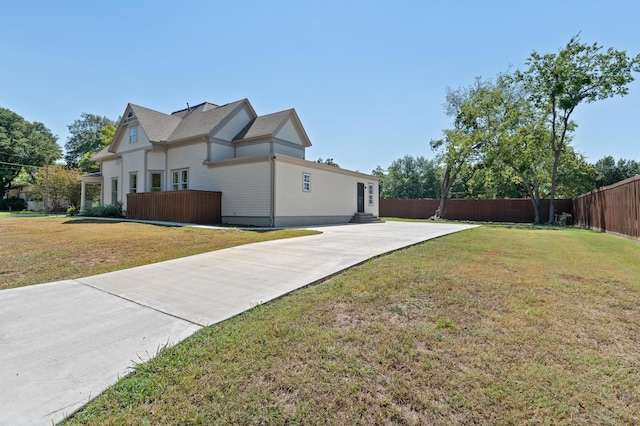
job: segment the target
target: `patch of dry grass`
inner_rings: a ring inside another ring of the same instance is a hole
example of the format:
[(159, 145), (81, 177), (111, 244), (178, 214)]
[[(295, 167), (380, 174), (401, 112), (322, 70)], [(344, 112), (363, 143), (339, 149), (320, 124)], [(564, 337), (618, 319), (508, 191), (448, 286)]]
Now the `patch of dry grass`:
[(52, 217), (16, 217), (0, 216), (0, 289), (92, 275), (230, 247), (255, 242), (314, 234), (314, 231), (298, 230), (283, 230), (263, 232), (233, 229), (217, 230), (187, 227), (165, 227), (138, 223)]
[(106, 392), (69, 422), (73, 424), (407, 424), (639, 424), (640, 416), (640, 246), (626, 240), (584, 230), (527, 230), (485, 226), (435, 240), (368, 262), (322, 284), (309, 287), (200, 332), (178, 346), (166, 350)]

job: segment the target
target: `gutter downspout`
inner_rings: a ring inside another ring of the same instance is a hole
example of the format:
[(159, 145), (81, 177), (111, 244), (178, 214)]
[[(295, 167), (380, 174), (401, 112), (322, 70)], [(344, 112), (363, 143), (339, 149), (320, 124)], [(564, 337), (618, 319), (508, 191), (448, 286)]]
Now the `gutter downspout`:
[[(121, 168), (121, 171), (119, 179), (117, 183), (116, 189), (117, 193), (120, 199), (120, 203), (124, 205), (123, 201), (124, 191), (124, 174), (123, 176), (124, 170), (124, 163), (122, 155), (120, 155), (119, 160)], [(118, 162), (118, 154), (116, 154), (116, 165)], [(119, 191), (118, 185), (123, 189)]]
[(275, 204), (276, 200), (275, 193), (276, 187), (275, 182), (276, 168), (275, 155), (271, 155), (269, 158), (269, 162), (271, 163), (271, 196), (270, 205), (271, 203), (270, 210), (270, 227), (274, 227), (275, 223)]

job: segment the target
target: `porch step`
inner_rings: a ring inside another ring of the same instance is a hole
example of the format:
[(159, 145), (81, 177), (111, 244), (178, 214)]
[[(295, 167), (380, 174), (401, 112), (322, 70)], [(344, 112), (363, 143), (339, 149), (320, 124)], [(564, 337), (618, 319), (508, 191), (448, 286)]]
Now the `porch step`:
[(350, 223), (382, 223), (385, 221), (383, 221), (376, 216), (371, 213), (357, 213), (351, 218)]

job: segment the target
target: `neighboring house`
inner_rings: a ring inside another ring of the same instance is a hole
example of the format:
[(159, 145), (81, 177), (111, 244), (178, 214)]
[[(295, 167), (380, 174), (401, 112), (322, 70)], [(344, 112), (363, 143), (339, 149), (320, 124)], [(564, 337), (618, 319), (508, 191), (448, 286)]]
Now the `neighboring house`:
[(25, 200), (25, 203), (27, 210), (36, 211), (43, 210), (43, 203), (40, 201), (35, 201), (31, 200), (30, 194), (32, 189), (32, 184), (19, 184), (17, 185), (13, 185), (8, 188), (5, 193), (5, 198), (19, 198)]
[(25, 200), (27, 203), (29, 200), (29, 193), (31, 189), (31, 184), (18, 184), (16, 185), (11, 185), (5, 192), (5, 198), (9, 199), (10, 198), (19, 198)]
[(379, 178), (364, 174), (305, 160), (305, 149), (312, 146), (295, 110), (291, 109), (258, 117), (247, 98), (235, 102), (219, 106), (209, 103), (204, 103), (168, 114), (131, 104), (127, 106), (112, 143), (93, 157), (101, 166), (100, 173), (82, 176), (83, 194), (86, 184), (101, 184), (102, 204), (122, 203), (126, 212), (127, 193), (197, 190), (221, 192), (221, 223), (241, 225), (270, 226), (287, 226), (349, 222), (357, 211), (378, 215)]

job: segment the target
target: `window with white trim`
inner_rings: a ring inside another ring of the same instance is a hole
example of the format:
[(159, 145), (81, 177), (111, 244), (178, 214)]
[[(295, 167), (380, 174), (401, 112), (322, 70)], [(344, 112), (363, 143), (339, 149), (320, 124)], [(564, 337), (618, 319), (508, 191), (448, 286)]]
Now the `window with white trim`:
[(180, 170), (176, 170), (172, 171), (172, 190), (183, 190), (188, 189), (188, 169), (182, 169)]
[(160, 172), (150, 172), (150, 192), (158, 192), (162, 191), (162, 173)]
[(137, 173), (130, 173), (129, 180), (129, 193), (137, 193)]
[(374, 185), (372, 184), (368, 184), (368, 203), (369, 205), (373, 205), (374, 203)]
[(308, 192), (312, 191), (311, 190), (311, 175), (308, 173), (303, 173), (303, 178), (302, 187), (303, 191)]
[(112, 183), (111, 192), (111, 204), (115, 205), (118, 201), (118, 178), (112, 178), (111, 185)]
[(138, 128), (136, 125), (135, 127), (131, 127), (129, 130), (129, 134), (130, 142), (131, 143), (137, 142), (138, 132)]

